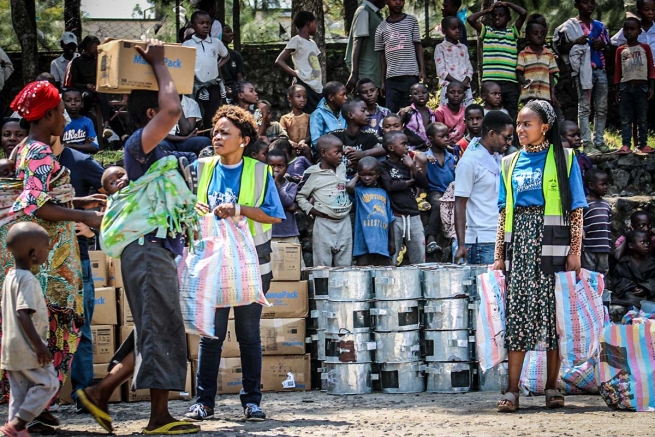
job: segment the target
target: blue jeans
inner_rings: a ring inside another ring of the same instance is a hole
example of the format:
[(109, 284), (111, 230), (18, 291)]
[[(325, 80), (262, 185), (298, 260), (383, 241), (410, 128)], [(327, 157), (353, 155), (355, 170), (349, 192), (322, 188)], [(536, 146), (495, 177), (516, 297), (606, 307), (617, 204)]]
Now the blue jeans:
[[(249, 403), (260, 405), (262, 395), (260, 390), (262, 365), (262, 353), (260, 333), (260, 319), (263, 307), (257, 303), (244, 306), (234, 307), (235, 329), (241, 357), (243, 387), (240, 393), (240, 398), (243, 408)], [(229, 312), (230, 308), (220, 308), (216, 310), (215, 325), (217, 339), (200, 337), (197, 377), (197, 403), (213, 409), (217, 392), (217, 380), (221, 356), (222, 346), (226, 336)]]
[(630, 147), (632, 138), (632, 126), (635, 121), (638, 129), (638, 143), (637, 147), (641, 148), (647, 145), (648, 111), (648, 92), (649, 86), (647, 82), (642, 83), (619, 83), (622, 145)]
[(487, 265), (495, 263), (494, 262), (495, 243), (477, 243), (473, 244), (466, 244), (467, 252), (467, 260), (468, 264), (483, 264)]
[(91, 385), (93, 377), (93, 349), (91, 331), (91, 322), (93, 315), (95, 303), (95, 293), (90, 260), (86, 259), (81, 261), (82, 265), (84, 290), (83, 288), (83, 297), (85, 317), (86, 322), (81, 329), (78, 347), (71, 365), (71, 384), (73, 392), (73, 398), (76, 400), (75, 390), (83, 389)]
[(578, 122), (584, 147), (588, 147), (592, 145), (591, 130), (589, 118), (591, 114), (591, 100), (593, 95), (594, 105), (594, 127), (593, 146), (598, 147), (604, 145), (604, 133), (607, 115), (608, 95), (608, 82), (605, 70), (599, 69), (593, 69), (593, 88), (590, 90), (582, 90), (580, 83), (579, 78), (575, 80), (578, 98)]
[(169, 152), (173, 151), (194, 153), (196, 156), (205, 148), (211, 145), (211, 141), (209, 138), (202, 136), (195, 136), (180, 142), (175, 142), (167, 140), (160, 141), (160, 147)]
[(419, 76), (398, 76), (385, 79), (385, 90), (386, 106), (391, 112), (396, 113), (402, 108), (409, 106), (411, 102), (410, 97), (410, 90), (411, 86), (419, 82)]

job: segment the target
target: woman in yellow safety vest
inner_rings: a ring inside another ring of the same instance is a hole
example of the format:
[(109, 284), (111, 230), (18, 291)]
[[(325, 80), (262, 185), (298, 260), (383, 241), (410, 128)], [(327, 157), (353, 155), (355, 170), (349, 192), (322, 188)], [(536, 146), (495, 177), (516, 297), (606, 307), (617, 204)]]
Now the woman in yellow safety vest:
[(581, 265), (582, 209), (587, 206), (580, 170), (571, 149), (563, 149), (556, 117), (551, 104), (542, 100), (534, 100), (525, 105), (518, 115), (516, 130), (522, 150), (503, 158), (499, 196), (499, 222), (493, 269), (507, 271), (506, 318), (505, 342), (509, 353), (509, 382), (507, 392), (498, 403), (498, 412), (513, 412), (519, 408), (519, 380), (526, 351), (547, 349), (547, 381), (545, 389), (547, 408), (564, 407), (564, 398), (557, 386), (560, 364), (557, 341), (555, 311), (555, 271), (579, 271)]
[[(272, 276), (270, 263), (272, 224), (281, 222), (285, 215), (270, 168), (265, 164), (243, 155), (245, 147), (257, 140), (257, 127), (253, 116), (247, 111), (236, 106), (228, 105), (220, 108), (213, 119), (214, 131), (212, 142), (215, 156), (201, 159), (194, 164), (197, 177), (198, 208), (206, 213), (211, 211), (219, 219), (242, 215), (246, 217), (257, 250), (264, 294), (268, 291)], [(266, 416), (260, 405), (262, 396), (260, 390), (262, 359), (260, 331), (261, 304), (234, 307), (235, 333), (240, 350), (243, 386), (240, 396), (246, 420), (264, 420)], [(216, 339), (202, 337), (200, 341), (197, 380), (198, 397), (185, 416), (185, 420), (198, 421), (213, 418), (214, 412), (217, 381), (222, 346), (227, 334), (227, 325), (230, 308), (218, 308), (215, 319)]]

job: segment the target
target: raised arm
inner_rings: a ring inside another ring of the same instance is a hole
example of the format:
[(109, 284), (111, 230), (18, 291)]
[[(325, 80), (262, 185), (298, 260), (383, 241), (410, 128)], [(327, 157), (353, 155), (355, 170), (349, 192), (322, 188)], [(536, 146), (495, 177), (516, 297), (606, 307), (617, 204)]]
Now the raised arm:
[(518, 32), (521, 29), (526, 19), (527, 15), (527, 11), (523, 8), (515, 4), (507, 2), (504, 2), (505, 5), (515, 11), (519, 16), (515, 22), (515, 26)]

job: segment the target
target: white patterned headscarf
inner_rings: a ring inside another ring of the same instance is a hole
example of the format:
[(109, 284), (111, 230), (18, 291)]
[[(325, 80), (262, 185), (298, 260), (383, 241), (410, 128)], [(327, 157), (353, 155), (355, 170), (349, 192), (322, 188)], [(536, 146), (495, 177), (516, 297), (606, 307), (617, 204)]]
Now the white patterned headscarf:
[(524, 106), (534, 111), (545, 115), (548, 125), (552, 126), (557, 119), (556, 114), (554, 109), (550, 103), (544, 100), (532, 100)]

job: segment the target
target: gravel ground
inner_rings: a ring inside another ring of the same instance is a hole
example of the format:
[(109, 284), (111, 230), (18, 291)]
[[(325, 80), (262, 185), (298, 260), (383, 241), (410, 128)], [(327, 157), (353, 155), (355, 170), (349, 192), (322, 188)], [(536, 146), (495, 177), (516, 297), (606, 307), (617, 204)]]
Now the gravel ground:
[[(515, 414), (498, 414), (494, 406), (500, 395), (495, 393), (473, 393), (450, 395), (424, 393), (408, 395), (393, 395), (377, 393), (369, 395), (337, 397), (315, 391), (292, 393), (265, 393), (263, 406), (270, 420), (257, 423), (243, 421), (238, 396), (222, 396), (217, 399), (216, 418), (202, 423), (202, 432), (196, 435), (225, 437), (242, 436), (351, 436), (355, 437), (454, 436), (631, 436), (652, 435), (655, 427), (655, 414), (616, 412), (609, 409), (599, 396), (570, 396), (566, 398), (567, 406), (564, 410), (546, 410), (543, 397), (521, 397), (521, 410)], [(116, 434), (121, 436), (138, 434), (147, 423), (149, 403), (114, 403), (110, 407)], [(57, 414), (62, 423), (58, 436), (84, 436), (105, 435), (89, 415), (77, 415), (71, 406), (63, 406)], [(181, 417), (190, 403), (183, 401), (171, 401), (170, 406), (174, 416)], [(0, 417), (6, 417), (6, 406), (1, 406)]]

